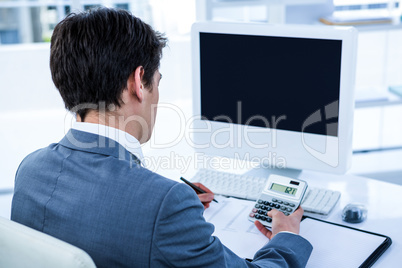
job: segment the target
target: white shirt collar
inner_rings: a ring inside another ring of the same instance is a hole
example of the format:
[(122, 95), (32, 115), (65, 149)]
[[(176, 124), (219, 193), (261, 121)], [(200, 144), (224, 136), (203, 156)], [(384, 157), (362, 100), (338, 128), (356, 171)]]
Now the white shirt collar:
[(116, 128), (111, 127), (99, 124), (90, 123), (82, 122), (74, 122), (72, 128), (73, 129), (90, 133), (103, 136), (113, 140), (117, 142), (121, 145), (128, 151), (135, 156), (141, 161), (141, 165), (144, 166), (145, 162), (140, 143), (137, 139), (128, 133)]

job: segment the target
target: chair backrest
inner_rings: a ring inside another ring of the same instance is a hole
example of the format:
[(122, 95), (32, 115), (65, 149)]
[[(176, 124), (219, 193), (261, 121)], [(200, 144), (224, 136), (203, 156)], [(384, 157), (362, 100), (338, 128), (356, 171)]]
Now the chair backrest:
[(64, 268), (82, 267), (89, 268), (96, 268), (95, 264), (88, 254), (82, 250), (72, 245), (50, 236), (10, 220), (0, 217), (0, 267), (6, 267), (19, 268), (19, 267)]

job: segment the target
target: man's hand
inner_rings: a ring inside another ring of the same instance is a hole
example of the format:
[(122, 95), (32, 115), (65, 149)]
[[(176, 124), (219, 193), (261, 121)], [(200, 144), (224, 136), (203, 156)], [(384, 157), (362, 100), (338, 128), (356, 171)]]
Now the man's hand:
[(267, 238), (271, 239), (278, 233), (282, 231), (286, 231), (294, 233), (299, 234), (301, 218), (302, 218), (304, 211), (300, 206), (295, 212), (288, 216), (284, 215), (283, 212), (276, 210), (272, 210), (268, 212), (268, 216), (272, 218), (272, 231), (268, 229), (264, 226), (258, 221), (254, 222), (256, 226)]
[(207, 193), (198, 193), (197, 191), (197, 194), (200, 200), (204, 206), (204, 209), (208, 208), (210, 204), (210, 202), (214, 199), (214, 195), (212, 191), (207, 188), (207, 187), (200, 183), (192, 183), (197, 186), (206, 192)]

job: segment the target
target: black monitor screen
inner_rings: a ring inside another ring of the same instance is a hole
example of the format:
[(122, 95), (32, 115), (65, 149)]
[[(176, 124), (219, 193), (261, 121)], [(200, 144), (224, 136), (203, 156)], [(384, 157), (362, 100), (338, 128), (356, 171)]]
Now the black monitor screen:
[[(338, 121), (342, 42), (341, 40), (246, 35), (230, 34), (200, 33), (201, 111), (203, 118), (209, 120), (264, 127), (273, 127), (277, 129), (333, 136), (338, 136), (338, 127), (327, 128), (328, 123), (337, 125)], [(303, 128), (304, 121), (319, 110), (321, 114), (319, 119), (315, 118), (313, 123)], [(336, 110), (331, 112), (331, 116), (326, 115), (326, 107), (332, 103)]]

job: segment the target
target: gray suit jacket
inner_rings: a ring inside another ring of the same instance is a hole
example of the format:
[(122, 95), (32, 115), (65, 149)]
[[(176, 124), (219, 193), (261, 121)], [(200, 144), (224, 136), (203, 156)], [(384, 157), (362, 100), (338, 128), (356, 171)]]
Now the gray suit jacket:
[(249, 262), (237, 256), (222, 244), (219, 239), (213, 236), (214, 226), (206, 222), (203, 216), (204, 209), (194, 191), (187, 185), (170, 180), (140, 166), (129, 152), (116, 142), (107, 138), (82, 131), (72, 130), (58, 143), (32, 153), (23, 160), (16, 174), (14, 198), (13, 196), (11, 219), (75, 245), (89, 253), (98, 267), (304, 267), (312, 251), (311, 244), (301, 237), (286, 233), (281, 233), (274, 237), (269, 243), (256, 253), (253, 262)]

